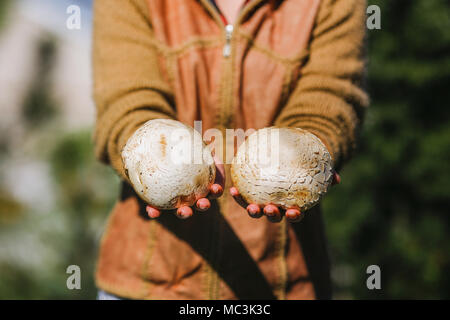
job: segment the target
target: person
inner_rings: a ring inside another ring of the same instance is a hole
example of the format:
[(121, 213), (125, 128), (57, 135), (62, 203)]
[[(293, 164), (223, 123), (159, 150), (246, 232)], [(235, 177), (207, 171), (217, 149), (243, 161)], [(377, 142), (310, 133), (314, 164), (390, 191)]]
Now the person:
[[(97, 109), (95, 133), (95, 153), (99, 160), (112, 166), (121, 178), (121, 194), (109, 218), (106, 230), (102, 238), (96, 272), (96, 283), (103, 296), (134, 299), (331, 299), (330, 265), (321, 214), (317, 206), (305, 213), (293, 207), (286, 211), (271, 204), (263, 208), (243, 202), (238, 190), (232, 186), (228, 164), (217, 163), (218, 174), (209, 196), (198, 201), (194, 207), (180, 206), (173, 215), (148, 206), (136, 194), (130, 184), (121, 159), (120, 152), (130, 136), (144, 123), (153, 119), (174, 119), (192, 126), (195, 120), (202, 121), (202, 129), (258, 129), (274, 125), (282, 127), (299, 127), (317, 135), (329, 150), (337, 171), (349, 159), (355, 148), (357, 137), (369, 100), (364, 88), (365, 64), (365, 1), (357, 0), (232, 0), (215, 1), (207, 0), (96, 0), (94, 5), (93, 61), (94, 75), (94, 97)], [(341, 178), (336, 174), (335, 183)]]

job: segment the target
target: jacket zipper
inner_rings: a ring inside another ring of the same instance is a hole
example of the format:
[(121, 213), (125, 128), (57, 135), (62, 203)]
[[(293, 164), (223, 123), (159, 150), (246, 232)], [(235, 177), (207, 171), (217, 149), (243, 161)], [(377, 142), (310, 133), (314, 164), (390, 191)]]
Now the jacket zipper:
[[(215, 8), (211, 4), (210, 0), (200, 0), (204, 6), (209, 12), (213, 18), (221, 28), (224, 28), (225, 34), (225, 43), (222, 50), (224, 61), (223, 70), (227, 73), (231, 72), (232, 62), (232, 44), (233, 32), (236, 31), (239, 25), (248, 12), (263, 0), (253, 0), (248, 3), (240, 13), (234, 24), (227, 24), (223, 21)], [(221, 243), (222, 220), (218, 219), (215, 226), (215, 233), (217, 233), (213, 238), (211, 245), (212, 252), (208, 253), (213, 265), (221, 261), (220, 249)], [(232, 102), (231, 95), (227, 92), (232, 89), (232, 81), (222, 89), (221, 95), (225, 94), (224, 96), (226, 100), (221, 108), (217, 125), (226, 127), (226, 119), (231, 115), (229, 115)], [(211, 266), (211, 278), (208, 287), (209, 287), (208, 298), (213, 299), (220, 299), (220, 283), (219, 270), (214, 270)], [(224, 78), (224, 75), (222, 75), (222, 82)]]
[(230, 57), (231, 53), (231, 41), (233, 33), (234, 27), (232, 24), (227, 24), (225, 27), (225, 38), (226, 42), (223, 49), (223, 56), (226, 58)]
[(215, 7), (211, 4), (210, 0), (201, 0), (203, 5), (209, 12), (220, 27), (225, 29), (225, 44), (223, 50), (223, 57), (227, 58), (231, 56), (231, 43), (233, 32), (250, 10), (254, 8), (258, 4), (264, 0), (253, 0), (249, 1), (241, 11), (238, 16), (234, 24), (229, 23), (225, 25), (225, 22), (221, 18)]

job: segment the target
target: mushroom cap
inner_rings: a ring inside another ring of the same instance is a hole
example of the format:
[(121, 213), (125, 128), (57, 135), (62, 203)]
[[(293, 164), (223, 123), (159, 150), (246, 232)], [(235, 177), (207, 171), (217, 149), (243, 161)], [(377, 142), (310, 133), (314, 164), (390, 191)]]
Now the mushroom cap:
[(275, 204), (286, 209), (298, 206), (302, 212), (317, 204), (322, 196), (326, 193), (332, 181), (333, 171), (333, 164), (332, 159), (327, 149), (320, 139), (310, 132), (297, 128), (281, 128), (272, 127), (261, 129), (251, 134), (239, 148), (231, 166), (231, 176), (233, 184), (237, 187), (242, 197), (249, 203), (255, 203), (259, 205)]
[(166, 119), (149, 120), (130, 137), (121, 153), (126, 173), (137, 194), (146, 202), (155, 208), (167, 210), (177, 208), (182, 205), (193, 206), (198, 199), (206, 196), (209, 192), (209, 188), (215, 179), (216, 169), (210, 149), (203, 142), (201, 134), (191, 127), (174, 120)]

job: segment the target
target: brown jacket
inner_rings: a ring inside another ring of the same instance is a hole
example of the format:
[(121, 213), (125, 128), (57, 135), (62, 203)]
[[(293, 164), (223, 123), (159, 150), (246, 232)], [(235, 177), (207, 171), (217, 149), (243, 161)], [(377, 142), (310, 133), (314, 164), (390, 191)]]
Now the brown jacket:
[(174, 118), (192, 126), (195, 119), (203, 121), (203, 130), (211, 128), (252, 128), (257, 129), (272, 125), (301, 127), (317, 135), (328, 147), (338, 168), (349, 158), (355, 144), (355, 137), (369, 99), (361, 88), (364, 69), (365, 0), (297, 0), (271, 1), (253, 0), (243, 9), (228, 40), (221, 18), (208, 0), (96, 0), (94, 26), (94, 94), (98, 112), (95, 139), (97, 157), (114, 168), (123, 179), (121, 197), (110, 216), (107, 229), (102, 240), (96, 278), (98, 288), (123, 297), (145, 299), (212, 299), (259, 298), (300, 299), (331, 297), (328, 260), (320, 212), (313, 208), (300, 224), (271, 223), (264, 219), (251, 219), (227, 193), (213, 204), (208, 212), (184, 221), (166, 213), (154, 221), (146, 217), (145, 206), (127, 182), (119, 152), (131, 134), (146, 121), (157, 118)]

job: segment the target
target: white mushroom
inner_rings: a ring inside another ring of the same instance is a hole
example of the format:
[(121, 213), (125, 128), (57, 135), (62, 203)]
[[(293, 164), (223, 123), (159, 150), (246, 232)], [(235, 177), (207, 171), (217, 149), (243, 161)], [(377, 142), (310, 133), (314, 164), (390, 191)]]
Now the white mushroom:
[(258, 130), (251, 135), (246, 140), (239, 148), (231, 166), (231, 175), (234, 186), (238, 189), (243, 198), (249, 203), (255, 203), (259, 205), (275, 204), (286, 209), (297, 205), (303, 212), (318, 203), (320, 199), (327, 191), (333, 176), (333, 166), (332, 159), (328, 151), (320, 139), (310, 132), (296, 128), (281, 128), (271, 127)]
[(149, 120), (130, 137), (122, 151), (122, 158), (127, 175), (137, 194), (145, 201), (152, 206), (159, 209), (173, 209), (183, 205), (193, 205), (198, 199), (206, 196), (215, 178), (216, 170), (210, 150), (204, 143), (200, 133), (178, 121), (165, 119)]

